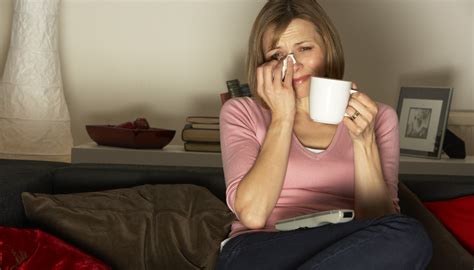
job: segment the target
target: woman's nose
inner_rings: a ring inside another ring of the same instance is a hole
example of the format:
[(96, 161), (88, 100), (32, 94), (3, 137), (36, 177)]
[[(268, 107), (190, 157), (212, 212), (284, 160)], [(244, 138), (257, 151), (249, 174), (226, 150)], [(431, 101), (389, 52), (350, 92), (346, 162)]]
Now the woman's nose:
[(303, 67), (303, 64), (297, 60), (296, 61), (293, 66), (293, 70), (294, 72), (293, 71), (294, 74)]

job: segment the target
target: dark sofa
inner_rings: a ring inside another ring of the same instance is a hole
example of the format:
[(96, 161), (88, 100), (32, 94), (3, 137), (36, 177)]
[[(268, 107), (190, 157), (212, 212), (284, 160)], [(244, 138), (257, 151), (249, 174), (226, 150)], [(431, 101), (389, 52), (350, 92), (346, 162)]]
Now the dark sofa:
[[(38, 161), (0, 160), (0, 226), (23, 227), (37, 227), (26, 219), (20, 195), (24, 192), (59, 194), (98, 191), (136, 186), (146, 184), (192, 184), (205, 187), (220, 200), (225, 201), (225, 186), (222, 168), (172, 167), (154, 166), (88, 164), (74, 164)], [(420, 200), (438, 200), (454, 198), (463, 195), (474, 194), (474, 181), (469, 177), (452, 177), (409, 175), (400, 175), (401, 182), (399, 194), (402, 213), (417, 219), (424, 225), (433, 242), (433, 257), (428, 269), (474, 269), (474, 259), (423, 205)]]

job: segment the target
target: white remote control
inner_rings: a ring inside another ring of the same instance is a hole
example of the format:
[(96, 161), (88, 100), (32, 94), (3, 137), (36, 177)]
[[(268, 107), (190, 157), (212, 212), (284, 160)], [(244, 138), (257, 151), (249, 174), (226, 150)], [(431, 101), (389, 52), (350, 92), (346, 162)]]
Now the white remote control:
[(302, 228), (312, 228), (328, 224), (344, 223), (353, 220), (354, 216), (354, 211), (349, 209), (340, 209), (336, 210), (332, 210), (309, 214), (286, 219), (277, 221), (275, 224), (275, 228), (280, 231), (288, 231), (297, 229)]

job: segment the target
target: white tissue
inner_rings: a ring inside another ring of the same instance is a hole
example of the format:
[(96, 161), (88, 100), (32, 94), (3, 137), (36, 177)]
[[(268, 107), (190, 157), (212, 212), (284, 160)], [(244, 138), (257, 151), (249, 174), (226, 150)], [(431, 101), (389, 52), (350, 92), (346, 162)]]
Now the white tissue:
[(293, 62), (293, 64), (296, 64), (296, 59), (295, 59), (293, 54), (288, 54), (288, 55), (283, 61), (282, 76), (282, 80), (284, 80), (288, 64), (288, 58), (291, 58)]

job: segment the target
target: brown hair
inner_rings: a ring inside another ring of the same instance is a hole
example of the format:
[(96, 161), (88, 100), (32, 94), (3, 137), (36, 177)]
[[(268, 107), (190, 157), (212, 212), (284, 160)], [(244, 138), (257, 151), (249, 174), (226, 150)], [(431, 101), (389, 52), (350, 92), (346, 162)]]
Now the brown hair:
[(316, 0), (269, 0), (260, 11), (254, 23), (249, 40), (247, 59), (247, 76), (250, 87), (255, 96), (257, 83), (256, 78), (256, 69), (265, 62), (263, 50), (263, 37), (265, 32), (273, 27), (275, 32), (273, 39), (273, 43), (277, 42), (292, 20), (298, 18), (312, 22), (315, 26), (318, 33), (322, 38), (326, 49), (325, 62), (325, 77), (336, 79), (342, 79), (344, 72), (344, 56), (341, 42), (334, 26), (325, 12)]

